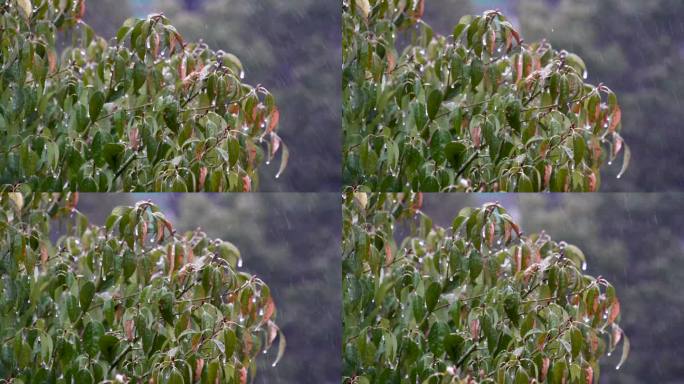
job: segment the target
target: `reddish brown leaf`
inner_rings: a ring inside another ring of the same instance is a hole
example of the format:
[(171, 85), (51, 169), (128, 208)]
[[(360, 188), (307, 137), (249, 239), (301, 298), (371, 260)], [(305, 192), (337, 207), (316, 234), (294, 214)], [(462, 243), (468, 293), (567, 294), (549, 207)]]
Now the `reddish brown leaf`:
[(411, 18), (414, 20), (421, 20), (424, 14), (424, 0), (418, 0), (418, 2), (416, 5), (415, 9), (411, 14)]
[(387, 64), (386, 73), (388, 73), (388, 74), (393, 72), (396, 66), (396, 59), (393, 53), (388, 51), (386, 54)]
[(470, 333), (472, 338), (476, 340), (480, 339), (479, 338), (480, 328), (480, 324), (479, 319), (473, 319), (470, 323)]
[(66, 207), (70, 212), (74, 210), (78, 204), (79, 199), (79, 195), (78, 192), (74, 192), (70, 194), (67, 196)]
[(242, 177), (243, 185), (243, 192), (250, 192), (251, 190), (251, 178), (248, 176), (250, 175), (246, 175)]
[(204, 365), (204, 359), (200, 358), (198, 358), (195, 362), (194, 379), (195, 383), (200, 381)]
[(133, 319), (130, 319), (125, 321), (124, 328), (125, 334), (128, 341), (131, 342), (134, 340), (134, 323)]
[(133, 127), (129, 132), (128, 134), (129, 138), (129, 142), (133, 150), (137, 150), (139, 145), (139, 132), (137, 127)]
[(178, 247), (175, 252), (176, 257), (175, 255), (176, 260), (175, 265), (177, 270), (181, 268), (183, 266), (185, 257), (183, 248)]
[(618, 345), (621, 340), (622, 336), (622, 332), (621, 328), (617, 326), (613, 326), (612, 333), (612, 337), (611, 344), (612, 348), (614, 348)]
[(139, 242), (142, 244), (144, 244), (144, 242), (147, 236), (148, 232), (148, 223), (145, 221), (141, 221), (141, 229), (139, 235)]
[(542, 364), (541, 375), (540, 379), (542, 382), (545, 381), (548, 373), (548, 371), (550, 364), (550, 360), (548, 357), (544, 357), (542, 361)]
[(274, 133), (271, 133), (271, 157), (274, 157), (280, 147), (282, 141), (278, 135)]
[(274, 108), (270, 115), (268, 129), (267, 133), (273, 132), (276, 128), (279, 122), (280, 116), (280, 114), (277, 108)]
[(80, 0), (78, 6), (78, 12), (76, 16), (76, 19), (80, 21), (81, 20), (84, 18), (86, 10), (86, 7), (85, 0)]
[(179, 62), (178, 69), (178, 75), (180, 79), (184, 81), (184, 80), (187, 76), (187, 58), (183, 57)]
[(592, 171), (590, 171), (588, 176), (588, 184), (589, 192), (596, 192), (597, 184), (597, 179), (595, 173)]
[(268, 321), (267, 326), (268, 324), (268, 333), (267, 346), (270, 347), (276, 338), (278, 334), (279, 328), (272, 321)]
[(52, 74), (56, 71), (57, 65), (57, 58), (56, 53), (54, 49), (49, 49), (47, 52), (48, 65), (49, 69), (49, 73)]
[(176, 259), (175, 254), (175, 248), (173, 244), (168, 244), (167, 249), (167, 262), (169, 269), (168, 268), (168, 273), (169, 277), (172, 277), (173, 273), (175, 270), (175, 263)]
[(207, 167), (201, 167), (199, 172), (198, 189), (198, 190), (202, 190), (203, 189), (205, 184), (208, 171)]
[(416, 196), (416, 200), (414, 202), (412, 207), (413, 211), (417, 211), (421, 209), (422, 209), (423, 201), (423, 194), (422, 192), (418, 192)]
[(40, 254), (41, 264), (43, 268), (46, 268), (48, 260), (48, 252), (47, 247), (45, 244), (41, 243), (40, 246)]
[(475, 148), (480, 148), (481, 144), (481, 127), (478, 125), (471, 128), (471, 137), (473, 144)]
[(156, 231), (156, 241), (159, 243), (163, 242), (164, 238), (164, 229), (162, 220), (157, 220)]
[(591, 366), (587, 366), (585, 369), (585, 383), (588, 384), (592, 384), (593, 382), (593, 369)]
[(159, 34), (155, 33), (152, 35), (153, 41), (153, 57), (156, 58), (158, 57), (159, 53), (160, 43), (160, 39)]
[(609, 129), (610, 132), (616, 132), (616, 130), (621, 121), (621, 109), (620, 107), (616, 105), (613, 111)]
[(520, 237), (522, 233), (519, 226), (515, 223), (514, 222), (510, 222), (511, 225), (517, 236)]
[(615, 298), (612, 305), (611, 304), (610, 313), (608, 317), (608, 324), (611, 324), (616, 320), (620, 313), (620, 304), (619, 299)]
[(385, 265), (388, 266), (392, 264), (393, 260), (393, 256), (390, 244), (387, 241), (385, 244), (384, 250), (385, 248)]
[(623, 140), (620, 136), (616, 134), (614, 137), (613, 156), (617, 156), (620, 152), (623, 146)]
[(507, 220), (504, 224), (504, 244), (506, 244), (510, 241), (511, 237), (511, 231), (512, 227), (510, 223)]
[(251, 168), (253, 168), (257, 153), (256, 148), (254, 144), (250, 142), (249, 141), (247, 145), (248, 159), (248, 163)]
[(598, 337), (595, 333), (591, 333), (590, 341), (590, 345), (592, 354), (596, 353), (596, 352), (598, 348), (599, 341)]
[(253, 343), (252, 334), (248, 332), (244, 334), (243, 341), (243, 352), (245, 356), (249, 356), (251, 354), (254, 342)]
[(518, 45), (520, 45), (522, 42), (522, 40), (519, 32), (516, 30), (512, 28), (510, 30)]
[(274, 302), (272, 298), (270, 297), (269, 297), (264, 307), (264, 313), (263, 317), (264, 321), (269, 321), (275, 312), (276, 307)]
[[(239, 371), (239, 380), (240, 384), (246, 384), (247, 382), (247, 371), (246, 367), (242, 366)], [(217, 380), (218, 382), (218, 377)]]
[(551, 175), (552, 175), (553, 168), (551, 164), (546, 164), (544, 170), (544, 174), (543, 181), (544, 189), (549, 188), (550, 184)]

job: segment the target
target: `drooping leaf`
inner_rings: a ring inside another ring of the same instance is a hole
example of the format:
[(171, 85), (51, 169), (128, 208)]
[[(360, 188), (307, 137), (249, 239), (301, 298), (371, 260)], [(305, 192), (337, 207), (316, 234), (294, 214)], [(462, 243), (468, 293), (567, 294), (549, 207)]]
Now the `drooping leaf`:
[(92, 281), (87, 281), (80, 287), (79, 296), (79, 301), (81, 308), (83, 312), (87, 312), (89, 308), (93, 298), (95, 294), (95, 286)]

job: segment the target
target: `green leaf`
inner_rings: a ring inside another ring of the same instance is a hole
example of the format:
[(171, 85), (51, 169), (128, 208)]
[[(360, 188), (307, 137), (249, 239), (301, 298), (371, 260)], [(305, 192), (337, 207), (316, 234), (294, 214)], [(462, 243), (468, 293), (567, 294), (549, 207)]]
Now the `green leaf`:
[(179, 370), (177, 369), (179, 368), (173, 368), (169, 376), (168, 381), (169, 384), (184, 384), (184, 380), (183, 376)]
[(116, 352), (119, 344), (119, 340), (113, 335), (106, 334), (100, 337), (99, 344), (101, 353), (105, 360), (112, 362), (116, 357)]
[(471, 86), (473, 90), (480, 84), (484, 76), (484, 66), (481, 60), (474, 58), (471, 64)]
[(465, 343), (465, 339), (456, 333), (452, 333), (444, 337), (444, 348), (448, 356), (453, 363), (458, 362), (462, 355), (464, 350)]
[(102, 154), (104, 159), (111, 169), (115, 171), (118, 171), (123, 161), (123, 157), (125, 149), (125, 147), (123, 144), (115, 143), (105, 143)]
[(439, 300), (439, 297), (442, 291), (441, 285), (435, 282), (431, 283), (426, 291), (426, 304), (428, 312), (432, 312), (436, 306)]
[(508, 317), (517, 328), (520, 318), (519, 310), (520, 302), (520, 295), (516, 292), (511, 292), (506, 295), (504, 302), (504, 309)]
[(100, 351), (100, 347), (99, 343), (101, 338), (105, 333), (103, 325), (99, 322), (95, 321), (90, 321), (86, 326), (83, 335), (83, 349), (91, 358), (95, 358)]
[(92, 373), (88, 370), (84, 368), (78, 371), (75, 377), (75, 382), (80, 383), (86, 384), (90, 384), (94, 383), (94, 379)]
[(529, 193), (534, 192), (534, 187), (532, 181), (527, 175), (523, 174), (519, 176), (518, 185), (518, 191), (522, 193)]
[(514, 131), (519, 133), (521, 130), (521, 111), (522, 107), (519, 100), (515, 100), (508, 104), (506, 111), (506, 115), (507, 121), (510, 126)]
[(572, 350), (571, 355), (572, 353), (573, 358), (577, 358), (581, 351), (584, 345), (584, 339), (582, 334), (580, 330), (576, 327), (571, 330), (571, 344)]
[(445, 146), (445, 156), (451, 165), (454, 169), (458, 169), (465, 164), (465, 157), (467, 153), (467, 147), (463, 144), (459, 142), (451, 142)]
[(147, 74), (147, 69), (144, 63), (138, 61), (134, 66), (133, 71), (133, 91), (136, 92), (141, 88), (145, 81)]
[(90, 119), (92, 123), (95, 123), (98, 119), (102, 110), (105, 101), (105, 97), (103, 93), (98, 90), (90, 96), (89, 105), (89, 109)]
[(435, 322), (432, 326), (429, 331), (428, 338), (428, 343), (430, 350), (436, 357), (440, 357), (445, 351), (445, 344), (446, 344), (444, 340), (448, 334), (448, 328), (444, 323), (440, 322)]
[(89, 308), (95, 293), (95, 285), (90, 281), (86, 281), (80, 288), (79, 296), (79, 300), (81, 308), (84, 313), (88, 311)]
[(442, 93), (437, 89), (433, 89), (429, 94), (427, 104), (427, 110), (428, 116), (430, 120), (434, 120), (440, 108), (442, 101)]
[(586, 148), (586, 143), (582, 135), (575, 135), (573, 139), (573, 146), (574, 158), (575, 164), (581, 164), (585, 154)]
[(65, 300), (67, 311), (68, 316), (71, 322), (76, 322), (79, 317), (81, 312), (79, 307), (78, 300), (74, 295), (68, 294)]
[(178, 120), (178, 116), (179, 112), (177, 103), (173, 102), (168, 104), (164, 110), (163, 115), (164, 121), (169, 128), (175, 133), (179, 133), (178, 132), (180, 126)]
[(564, 250), (564, 255), (569, 259), (574, 262), (577, 267), (583, 267), (586, 262), (586, 258), (582, 250), (576, 246), (570, 244), (566, 244)]
[(480, 275), (482, 271), (483, 267), (482, 257), (474, 251), (468, 258), (468, 262), (469, 274), (471, 281), (475, 281)]
[(163, 319), (164, 319), (167, 324), (172, 325), (175, 318), (173, 309), (174, 299), (173, 295), (169, 292), (167, 292), (160, 297), (159, 302), (159, 309)]

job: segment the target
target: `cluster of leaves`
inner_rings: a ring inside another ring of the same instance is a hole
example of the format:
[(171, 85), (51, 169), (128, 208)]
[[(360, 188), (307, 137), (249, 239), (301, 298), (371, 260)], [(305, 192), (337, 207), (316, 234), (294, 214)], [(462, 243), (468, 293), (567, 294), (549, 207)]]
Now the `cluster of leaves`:
[[(422, 195), (413, 195), (349, 193), (345, 196), (343, 230), (343, 302), (345, 382), (350, 383), (544, 383), (592, 383), (599, 378), (599, 357), (615, 349), (620, 340), (624, 340), (621, 365), (629, 352), (629, 343), (616, 321), (620, 314), (620, 305), (613, 286), (604, 279), (585, 275), (582, 271), (585, 262), (583, 252), (574, 245), (553, 241), (545, 234), (524, 235), (518, 226), (499, 204), (487, 204), (478, 209), (465, 208), (456, 217), (451, 228), (438, 227), (421, 211)], [(409, 234), (397, 243), (395, 226), (410, 230)]]
[(287, 0), (259, 0), (245, 1), (223, 0), (147, 0), (153, 9), (161, 11), (172, 20), (179, 31), (190, 40), (201, 39), (216, 49), (224, 49), (237, 54), (248, 69), (247, 78), (268, 85), (271, 92), (276, 95), (281, 116), (281, 125), (297, 128), (296, 132), (291, 130), (283, 131), (282, 137), (291, 148), (297, 148), (298, 157), (292, 158), (287, 172), (278, 180), (268, 176), (275, 173), (273, 167), (262, 167), (260, 187), (262, 191), (285, 190), (339, 192), (341, 183), (340, 107), (341, 103), (340, 80), (340, 22), (341, 14), (338, 1)]
[[(279, 121), (279, 113), (271, 94), (261, 86), (253, 87), (242, 83), (243, 67), (234, 55), (220, 51), (213, 51), (203, 44), (187, 43), (163, 15), (155, 14), (143, 19), (130, 19), (126, 21), (111, 44), (99, 37), (81, 20), (85, 10), (85, 0), (2, 0), (0, 4), (0, 152), (0, 184), (26, 184), (34, 190), (51, 191), (73, 190), (86, 191), (249, 191), (258, 187), (257, 167), (265, 158), (270, 159), (282, 148), (281, 174), (289, 157), (287, 149), (275, 131)], [(72, 44), (60, 52), (57, 48), (58, 31), (70, 32)]]
[[(604, 85), (593, 86), (584, 82), (587, 72), (583, 59), (574, 54), (553, 49), (547, 42), (525, 44), (519, 33), (499, 11), (487, 11), (481, 16), (463, 16), (450, 36), (437, 35), (422, 19), (425, 0), (344, 0), (343, 5), (343, 91), (344, 183), (371, 190), (398, 191), (597, 191), (600, 185), (600, 168), (606, 161), (611, 162), (624, 150), (623, 173), (629, 163), (630, 153), (620, 134), (621, 110), (614, 92)], [(410, 43), (398, 54), (402, 42), (397, 36), (403, 31)]]
[[(0, 310), (0, 378), (13, 383), (46, 383), (142, 382), (159, 383), (244, 383), (256, 373), (255, 357), (270, 346), (280, 336), (277, 364), (286, 346), (283, 336), (274, 321), (275, 307), (268, 286), (256, 277), (239, 271), (240, 253), (232, 243), (210, 239), (200, 230), (179, 235), (158, 207), (148, 202), (115, 208), (103, 226), (94, 226), (76, 209), (77, 195), (26, 195), (12, 193), (0, 195)], [(57, 218), (67, 221), (67, 234), (52, 242), (50, 238), (50, 221)]]

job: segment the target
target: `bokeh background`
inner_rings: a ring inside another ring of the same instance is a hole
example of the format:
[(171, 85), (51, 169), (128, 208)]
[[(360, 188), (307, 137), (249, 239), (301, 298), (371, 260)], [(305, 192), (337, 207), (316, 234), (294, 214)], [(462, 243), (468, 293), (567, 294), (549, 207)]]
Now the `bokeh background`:
[(545, 38), (556, 47), (577, 53), (584, 58), (588, 67), (589, 82), (596, 84), (603, 82), (617, 93), (623, 110), (623, 135), (632, 150), (632, 162), (627, 174), (620, 180), (615, 179), (621, 165), (621, 159), (603, 170), (602, 191), (653, 191), (657, 192), (684, 190), (684, 153), (681, 149), (684, 144), (684, 40), (684, 0), (426, 0), (424, 19), (441, 34), (450, 34), (461, 15), (491, 9), (501, 9), (521, 31), (526, 41), (535, 41)]
[(280, 158), (262, 168), (261, 191), (299, 191), (304, 192), (321, 191), (328, 192), (339, 191), (341, 187), (341, 69), (341, 14), (338, 0), (87, 0), (85, 21), (106, 39), (112, 38), (127, 17), (144, 17), (151, 13), (164, 13), (188, 41), (204, 41), (213, 49), (235, 53), (241, 60), (245, 69), (245, 81), (253, 85), (262, 84), (274, 94), (280, 110), (280, 124), (279, 133), (290, 149), (291, 154), (288, 168), (280, 179), (275, 180)]
[(277, 322), (287, 337), (287, 348), (283, 358), (276, 367), (272, 367), (278, 347), (259, 357), (256, 383), (338, 384), (341, 377), (341, 259), (340, 253), (341, 215), (341, 198), (339, 194), (261, 194), (80, 194), (78, 209), (90, 218), (91, 222), (102, 226), (114, 206), (131, 205), (142, 200), (150, 200), (159, 205), (179, 232), (201, 228), (210, 236), (232, 242), (240, 249), (245, 270), (258, 276), (269, 285), (277, 307)]
[(621, 350), (611, 356), (602, 358), (600, 384), (625, 384), (648, 383), (673, 384), (683, 382), (684, 372), (684, 294), (684, 238), (681, 233), (684, 226), (684, 194), (614, 193), (594, 194), (484, 194), (474, 195), (452, 194), (425, 194), (423, 209), (439, 225), (448, 226), (461, 208), (468, 206), (478, 206), (486, 202), (499, 201), (520, 224), (525, 233), (537, 233), (544, 230), (556, 241), (564, 241), (579, 246), (587, 256), (588, 273), (594, 276), (603, 276), (615, 285), (622, 304), (622, 318), (621, 323), (631, 342), (631, 353), (625, 365), (618, 371), (615, 367), (619, 360)]

